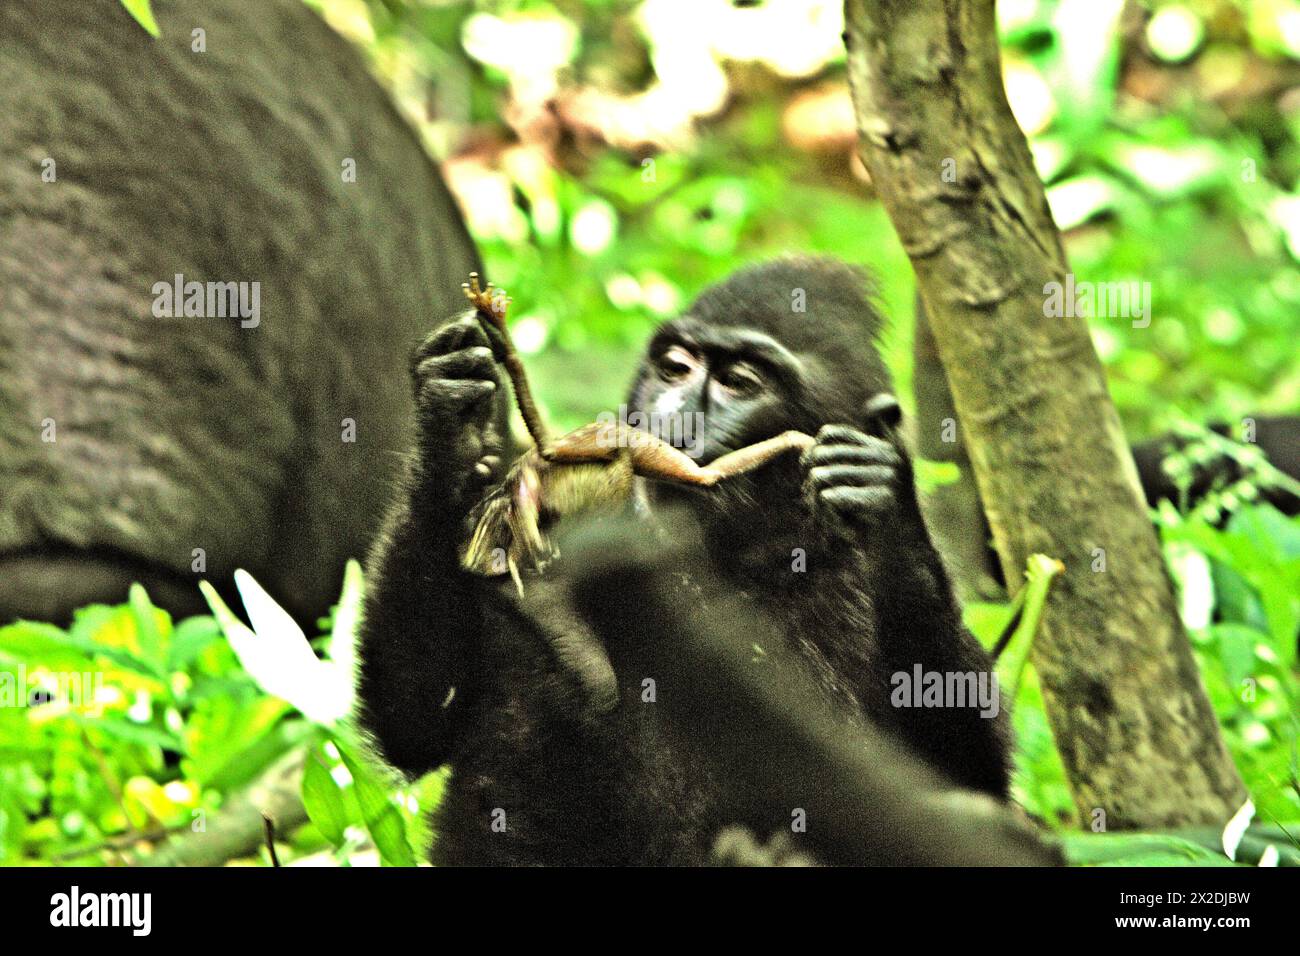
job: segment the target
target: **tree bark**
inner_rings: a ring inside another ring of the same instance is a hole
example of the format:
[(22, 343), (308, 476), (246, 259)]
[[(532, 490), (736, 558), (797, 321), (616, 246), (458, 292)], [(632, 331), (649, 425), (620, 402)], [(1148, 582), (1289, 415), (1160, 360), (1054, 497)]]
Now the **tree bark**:
[(923, 491), (919, 495), (929, 528), (962, 600), (998, 600), (1006, 596), (989, 542), (990, 536), (966, 447), (957, 425), (958, 416), (921, 295), (917, 295), (913, 342), (913, 393), (915, 405), (911, 434), (915, 453), (928, 460), (953, 464), (960, 470), (959, 480)]
[(993, 0), (846, 0), (848, 63), (862, 156), (916, 271), (1007, 581), (1019, 583), (1028, 554), (1040, 551), (1063, 561), (1068, 570), (1053, 590), (1033, 657), (1043, 682), (1048, 716), (1084, 819), (1114, 830), (1225, 822), (1245, 798), (1245, 790), (1225, 748), (1177, 614), (1173, 591), (1097, 356), (1083, 318), (1045, 318), (1047, 283), (1065, 281), (1068, 265), (1023, 135), (1010, 113), (1002, 85)]

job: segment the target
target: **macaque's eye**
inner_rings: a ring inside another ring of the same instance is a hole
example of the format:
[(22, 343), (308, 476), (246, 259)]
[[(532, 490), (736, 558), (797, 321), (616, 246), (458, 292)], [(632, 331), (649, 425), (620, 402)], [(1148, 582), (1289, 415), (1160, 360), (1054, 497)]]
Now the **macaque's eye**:
[(764, 380), (762, 374), (758, 368), (748, 362), (740, 361), (723, 368), (715, 377), (716, 382), (728, 391), (741, 396), (753, 396), (764, 389)]
[(685, 378), (698, 367), (699, 363), (695, 356), (682, 346), (672, 346), (661, 355), (657, 361), (656, 366), (660, 378), (667, 382), (676, 382)]

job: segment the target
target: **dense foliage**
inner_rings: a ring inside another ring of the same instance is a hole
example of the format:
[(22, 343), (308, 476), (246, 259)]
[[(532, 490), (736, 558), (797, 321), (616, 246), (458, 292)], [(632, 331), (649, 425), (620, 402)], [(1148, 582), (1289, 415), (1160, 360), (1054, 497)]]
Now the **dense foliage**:
[[(691, 17), (671, 16), (662, 2), (407, 3), (316, 0), (333, 25), (359, 42), (447, 170), (495, 281), (512, 293), (518, 333), (553, 419), (572, 426), (618, 404), (637, 351), (654, 323), (739, 264), (786, 251), (827, 252), (873, 267), (892, 323), (883, 346), (905, 402), (910, 391), (911, 270), (855, 159), (836, 3), (702, 4)], [(1150, 326), (1101, 317), (1092, 324), (1117, 405), (1134, 438), (1177, 424), (1300, 408), (1300, 271), (1300, 6), (1290, 0), (1190, 0), (1182, 4), (1025, 0), (1001, 3), (1007, 91), (1031, 142), (1076, 275), (1096, 282), (1139, 280), (1153, 289)], [(199, 830), (227, 799), (295, 750), (308, 752), (302, 792), (312, 822), (283, 837), (290, 858), (323, 852), (338, 860), (413, 863), (430, 837), (421, 816), (441, 794), (441, 775), (401, 788), (368, 763), (337, 712), (346, 701), (327, 668), (346, 667), (359, 575), (352, 577), (335, 621), (316, 622), (313, 661), (287, 684), (266, 680), (267, 661), (228, 612), (174, 622), (137, 587), (122, 606), (85, 608), (69, 629), (28, 621), (0, 629), (0, 670), (21, 676), (0, 711), (0, 862), (113, 862), (147, 855), (166, 833)], [(1300, 627), (1300, 523), (1255, 502), (1250, 481), (1220, 496), (1221, 516), (1164, 509), (1157, 517), (1202, 675), (1267, 839), (1241, 848), (1242, 859), (1257, 858), (1271, 840), (1284, 861), (1300, 859), (1300, 758), (1297, 753), (1297, 631)], [(1130, 863), (1224, 861), (1218, 832), (1136, 837), (1095, 835), (1097, 820), (1077, 818), (1031, 668), (1014, 708), (1019, 750), (1014, 794), (1030, 814), (1064, 835), (1075, 860)], [(259, 639), (300, 662), (307, 643), (250, 582), (242, 590)], [(967, 619), (991, 642), (1009, 613), (1002, 605), (973, 605)]]

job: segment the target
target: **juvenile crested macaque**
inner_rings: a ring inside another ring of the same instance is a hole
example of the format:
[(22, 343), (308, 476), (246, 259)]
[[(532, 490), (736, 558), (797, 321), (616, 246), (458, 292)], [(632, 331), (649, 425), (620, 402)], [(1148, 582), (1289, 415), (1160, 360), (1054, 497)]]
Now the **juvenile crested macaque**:
[[(907, 453), (898, 440), (899, 407), (874, 340), (881, 324), (861, 272), (830, 259), (789, 258), (748, 269), (711, 288), (654, 335), (631, 391), (628, 408), (664, 430), (675, 415), (697, 422), (698, 467), (708, 469), (738, 450), (794, 432), (815, 436), (811, 447), (711, 484), (634, 477), (643, 547), (667, 546), (687, 532), (700, 543), (651, 573), (663, 599), (612, 617), (600, 614), (601, 591), (581, 548), (559, 555), (543, 574), (521, 565), (522, 595), (508, 577), (471, 573), (460, 562), (477, 506), (500, 480), (501, 439), (490, 413), (502, 383), (491, 337), (473, 313), (438, 331), (418, 350), (413, 367), (421, 429), (405, 485), (370, 561), (359, 653), (359, 719), (390, 763), (414, 775), (450, 761), (453, 770), (435, 824), (434, 862), (446, 864), (635, 864), (707, 862), (719, 832), (737, 821), (755, 827), (768, 817), (737, 819), (739, 777), (720, 771), (718, 738), (691, 732), (690, 712), (658, 703), (701, 693), (678, 684), (683, 672), (610, 650), (714, 625), (708, 607), (741, 607), (750, 621), (754, 667), (769, 659), (798, 670), (845, 741), (885, 738), (947, 782), (1004, 800), (1008, 785), (1007, 720), (993, 684), (991, 702), (946, 700), (933, 707), (899, 693), (900, 679), (921, 672), (991, 683), (992, 663), (963, 625), (946, 572), (920, 517)], [(851, 814), (873, 812), (834, 790), (829, 778), (781, 780), (784, 828), (799, 807), (838, 804)], [(709, 713), (744, 717), (751, 705), (730, 682), (717, 684)], [(759, 740), (728, 752), (739, 759), (799, 741)], [(803, 725), (792, 720), (752, 724), (763, 735)], [(563, 524), (585, 525), (581, 512)]]
[(544, 529), (562, 518), (588, 510), (617, 508), (632, 497), (634, 476), (708, 488), (722, 480), (762, 466), (778, 454), (810, 448), (814, 440), (803, 432), (789, 431), (719, 457), (710, 464), (702, 467), (682, 451), (655, 435), (620, 422), (588, 424), (554, 440), (550, 438), (530, 386), (523, 363), (509, 333), (506, 316), (510, 300), (498, 289), (480, 286), (476, 272), (462, 288), (484, 326), (500, 347), (502, 363), (510, 376), (517, 406), (535, 446), (517, 460), (500, 486), (475, 508), (475, 528), (462, 560), (467, 569), (488, 575), (508, 572), (522, 592), (519, 565), (525, 558), (531, 567), (540, 571), (555, 553)]

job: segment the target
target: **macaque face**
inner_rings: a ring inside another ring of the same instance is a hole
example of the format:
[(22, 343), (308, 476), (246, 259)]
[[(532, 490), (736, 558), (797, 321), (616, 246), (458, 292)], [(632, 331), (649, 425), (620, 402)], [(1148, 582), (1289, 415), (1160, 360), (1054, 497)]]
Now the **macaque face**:
[(712, 327), (686, 316), (662, 327), (649, 345), (642, 375), (633, 397), (633, 408), (644, 416), (640, 426), (685, 451), (703, 465), (722, 455), (799, 426), (789, 408), (799, 399), (803, 370), (798, 358), (768, 334), (739, 327)]

